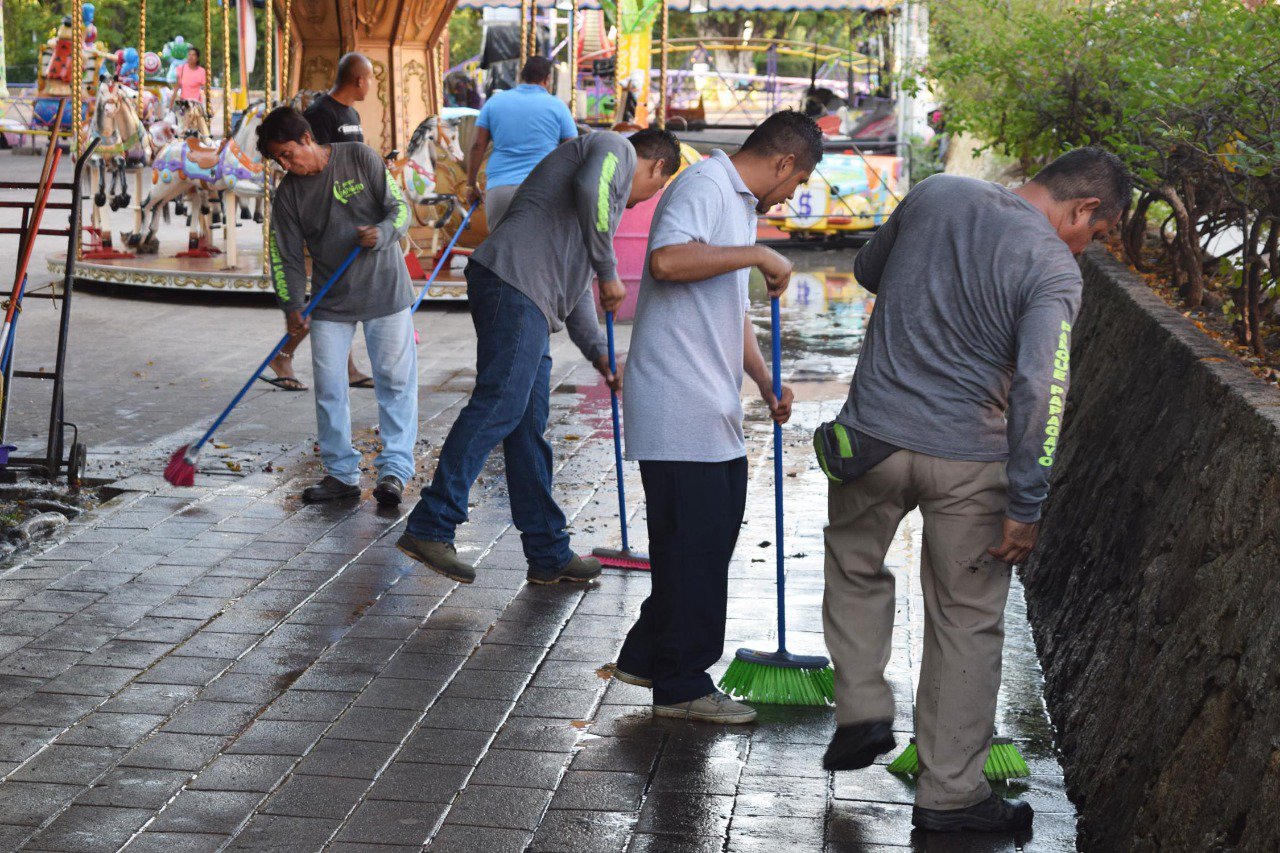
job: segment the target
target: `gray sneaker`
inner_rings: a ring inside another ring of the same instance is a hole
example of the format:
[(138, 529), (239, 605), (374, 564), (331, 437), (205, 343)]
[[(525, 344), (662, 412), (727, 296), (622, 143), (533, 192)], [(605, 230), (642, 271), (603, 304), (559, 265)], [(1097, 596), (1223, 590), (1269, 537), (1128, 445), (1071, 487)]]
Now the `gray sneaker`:
[(475, 580), (476, 575), (474, 567), (458, 558), (453, 544), (419, 539), (405, 532), (398, 540), (396, 546), (401, 552), (422, 563), (434, 571), (460, 583), (469, 584)]
[(758, 714), (753, 708), (738, 702), (722, 692), (716, 691), (701, 698), (686, 702), (669, 705), (654, 704), (653, 713), (655, 717), (665, 717), (720, 724), (743, 724), (753, 722)]
[(594, 580), (602, 574), (602, 565), (599, 560), (591, 557), (582, 557), (575, 554), (572, 559), (558, 570), (553, 572), (542, 572), (530, 568), (527, 574), (527, 581), (532, 584), (546, 585), (558, 583), (562, 581), (583, 583)]

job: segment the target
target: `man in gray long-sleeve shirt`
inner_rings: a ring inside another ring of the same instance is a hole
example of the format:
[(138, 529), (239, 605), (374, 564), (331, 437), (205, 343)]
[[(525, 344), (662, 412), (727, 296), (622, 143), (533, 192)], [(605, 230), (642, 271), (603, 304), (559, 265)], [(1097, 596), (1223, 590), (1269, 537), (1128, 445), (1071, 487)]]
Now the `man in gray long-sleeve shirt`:
[(1130, 180), (1117, 157), (1089, 147), (1065, 154), (1017, 190), (959, 176), (935, 175), (914, 189), (854, 261), (855, 275), (878, 298), (847, 402), (839, 418), (865, 446), (884, 442), (898, 449), (855, 481), (830, 487), (826, 551), (825, 633), (836, 671), (837, 731), (823, 761), (828, 770), (860, 769), (893, 748), (894, 700), (883, 673), (890, 656), (895, 601), (893, 577), (882, 563), (902, 517), (918, 506), (924, 519), (921, 579), (926, 614), (924, 648), (916, 705), (916, 738), (921, 768), (912, 823), (925, 830), (1013, 831), (1031, 826), (1031, 806), (993, 795), (982, 773), (991, 744), (1001, 665), (1004, 608), (1013, 564), (1023, 562), (1034, 546), (1065, 404), (1071, 326), (1080, 305), (1081, 277), (1073, 256), (1116, 225), (1129, 200)]
[(623, 210), (655, 195), (679, 166), (678, 142), (665, 131), (646, 130), (627, 138), (611, 132), (598, 132), (563, 143), (540, 162), (521, 185), (499, 225), (473, 254), (466, 270), (469, 306), (477, 334), (477, 376), (473, 394), (446, 437), (432, 482), (410, 516), (398, 548), (435, 571), (465, 584), (474, 581), (475, 568), (458, 558), (452, 544), (457, 526), (467, 521), (468, 493), (493, 448), (502, 443), (513, 519), (522, 536), (530, 582), (586, 581), (600, 575), (599, 561), (577, 557), (570, 548), (565, 519), (552, 494), (552, 450), (543, 435), (548, 421), (551, 365), (549, 334), (567, 326), (571, 339), (614, 388), (618, 387), (598, 324), (591, 287), (592, 274), (599, 279), (602, 307), (614, 311), (626, 293), (618, 278), (612, 240)]
[[(373, 495), (381, 505), (399, 504), (405, 483), (415, 474), (413, 451), (417, 433), (417, 363), (410, 306), (414, 296), (399, 243), (409, 228), (409, 206), (377, 153), (362, 143), (317, 144), (304, 117), (294, 109), (283, 107), (270, 112), (257, 132), (259, 150), (289, 171), (276, 192), (268, 250), (272, 280), (292, 335), (311, 330), (319, 446), (326, 474), (322, 482), (303, 491), (303, 499), (310, 502), (359, 497), (360, 455), (351, 445), (347, 362), (357, 323), (363, 324), (373, 375), (383, 449), (375, 461), (379, 476)], [(361, 252), (307, 318), (301, 315), (308, 296), (304, 247), (310, 252), (317, 291), (357, 245)]]

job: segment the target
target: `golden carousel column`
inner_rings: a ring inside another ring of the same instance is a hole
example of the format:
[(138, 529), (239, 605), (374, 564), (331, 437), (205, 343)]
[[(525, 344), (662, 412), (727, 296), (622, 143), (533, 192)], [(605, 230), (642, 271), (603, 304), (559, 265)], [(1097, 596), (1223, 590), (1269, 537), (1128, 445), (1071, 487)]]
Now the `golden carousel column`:
[(280, 57), (281, 67), (280, 96), (282, 101), (290, 99), (292, 95), (291, 64), (292, 60), (290, 50), (290, 46), (292, 35), (292, 0), (285, 0), (284, 9), (284, 17), (281, 29)]
[(658, 128), (665, 130), (667, 125), (667, 81), (669, 58), (668, 42), (669, 38), (669, 5), (668, 0), (661, 0), (661, 23), (660, 34), (661, 44), (658, 94), (659, 98), (657, 120)]
[[(139, 0), (140, 19), (138, 53), (139, 57), (138, 74), (137, 111), (141, 133), (146, 136), (145, 111), (145, 66), (147, 23), (147, 0)], [(143, 162), (135, 173), (134, 216), (133, 234), (143, 234), (144, 218), (142, 208), (144, 197), (144, 181), (146, 142), (145, 137), (142, 141)]]
[(212, 67), (212, 0), (204, 0), (204, 48), (202, 59), (205, 65), (204, 103), (205, 121), (211, 128), (213, 118), (211, 98), (211, 75), (208, 70)]
[[(231, 109), (231, 86), (230, 19), (229, 0), (223, 0), (223, 66), (224, 70), (223, 91), (224, 102), (223, 107), (223, 140), (230, 140), (232, 124)], [(237, 265), (237, 249), (235, 233), (236, 204), (234, 191), (224, 195), (222, 224), (224, 236), (224, 262), (223, 269), (235, 269)], [(226, 200), (229, 195), (230, 205)]]
[(577, 101), (578, 73), (577, 30), (579, 23), (579, 0), (571, 0), (568, 30), (569, 46), (570, 94), (570, 115), (576, 121), (578, 117)]
[[(69, 142), (69, 148), (74, 158), (79, 156), (81, 149), (83, 80), (84, 75), (83, 24), (82, 16), (77, 8), (72, 15), (72, 50), (70, 103), (71, 111), (71, 138)], [(82, 229), (75, 234), (76, 255), (78, 260), (82, 253), (81, 239)], [(49, 144), (53, 144), (55, 137), (52, 131)]]
[[(264, 112), (269, 112), (275, 105), (273, 98), (276, 80), (276, 69), (273, 63), (274, 56), (273, 45), (277, 36), (274, 15), (274, 0), (267, 0), (264, 12), (264, 27), (266, 34), (264, 49)], [(273, 186), (272, 171), (264, 158), (262, 178), (262, 243), (260, 259), (264, 288), (269, 287), (270, 277), (268, 262), (268, 250), (271, 221), (271, 207)]]

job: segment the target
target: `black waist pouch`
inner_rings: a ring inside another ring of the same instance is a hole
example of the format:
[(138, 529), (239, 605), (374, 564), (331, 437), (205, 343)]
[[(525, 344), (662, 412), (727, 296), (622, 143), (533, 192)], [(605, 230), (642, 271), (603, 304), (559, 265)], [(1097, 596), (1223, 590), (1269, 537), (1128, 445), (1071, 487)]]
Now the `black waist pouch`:
[(868, 472), (901, 448), (835, 421), (822, 423), (815, 431), (813, 441), (815, 453), (823, 472), (832, 483), (847, 484)]

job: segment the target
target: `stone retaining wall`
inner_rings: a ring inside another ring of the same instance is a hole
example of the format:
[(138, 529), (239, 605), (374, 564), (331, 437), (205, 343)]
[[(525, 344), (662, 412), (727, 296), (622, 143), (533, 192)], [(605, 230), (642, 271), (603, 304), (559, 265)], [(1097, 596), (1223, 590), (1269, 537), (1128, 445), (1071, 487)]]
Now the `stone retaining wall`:
[(1040, 546), (1024, 572), (1029, 608), (1047, 681), (1047, 702), (1058, 730), (1069, 793), (1081, 811), (1080, 847), (1085, 850), (1280, 850), (1280, 394), (1248, 372), (1112, 258), (1096, 247), (1083, 258), (1086, 298), (1074, 335), (1067, 420)]

